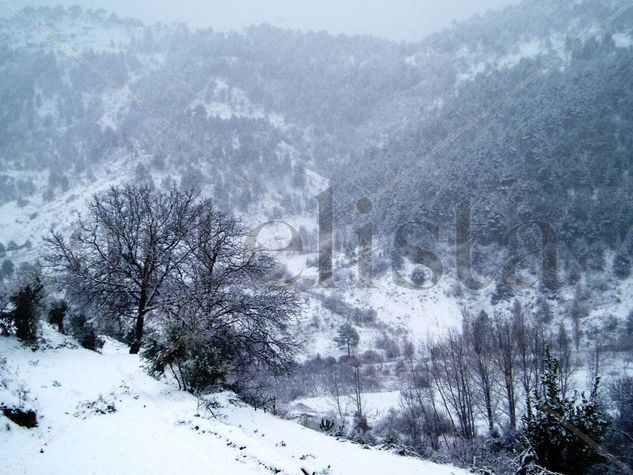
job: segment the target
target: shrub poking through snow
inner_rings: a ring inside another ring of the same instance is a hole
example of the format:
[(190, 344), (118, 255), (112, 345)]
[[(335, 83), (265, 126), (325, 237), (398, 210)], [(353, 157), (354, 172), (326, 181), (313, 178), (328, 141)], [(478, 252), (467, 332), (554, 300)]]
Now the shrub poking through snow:
[(48, 315), (50, 323), (56, 326), (58, 331), (61, 333), (65, 333), (64, 325), (64, 321), (66, 317), (68, 310), (68, 303), (64, 300), (58, 300), (51, 305)]
[(222, 352), (218, 341), (211, 337), (207, 338), (203, 335), (189, 331), (182, 326), (173, 323), (164, 332), (151, 334), (141, 355), (146, 359), (148, 372), (156, 378), (165, 374), (174, 377), (180, 389), (199, 395), (205, 389), (223, 381), (226, 372), (228, 355)]
[(0, 314), (2, 321), (2, 334), (14, 334), (20, 340), (26, 343), (33, 343), (36, 341), (39, 325), (39, 321), (38, 316), (42, 300), (44, 296), (43, 287), (39, 272), (36, 271), (26, 276), (17, 283), (16, 288), (9, 296), (9, 305), (7, 309)]
[(86, 418), (90, 415), (104, 415), (116, 412), (116, 407), (114, 401), (109, 401), (105, 399), (103, 395), (99, 395), (99, 397), (92, 401), (85, 401), (81, 402), (77, 405), (77, 409), (73, 416), (77, 417)]
[(103, 346), (103, 340), (97, 336), (95, 328), (91, 325), (83, 314), (78, 314), (71, 317), (69, 323), (71, 335), (77, 340), (82, 347), (94, 351), (99, 351)]
[(18, 379), (17, 372), (9, 368), (6, 358), (0, 357), (0, 413), (13, 422), (23, 427), (32, 428), (37, 426), (37, 412), (32, 408), (33, 401), (30, 395), (29, 389)]
[(0, 406), (3, 414), (9, 419), (15, 423), (23, 427), (30, 428), (37, 427), (37, 415), (35, 411), (31, 409), (27, 409), (15, 408)]
[(320, 429), (324, 432), (330, 432), (334, 427), (334, 421), (329, 419), (321, 419), (320, 425)]

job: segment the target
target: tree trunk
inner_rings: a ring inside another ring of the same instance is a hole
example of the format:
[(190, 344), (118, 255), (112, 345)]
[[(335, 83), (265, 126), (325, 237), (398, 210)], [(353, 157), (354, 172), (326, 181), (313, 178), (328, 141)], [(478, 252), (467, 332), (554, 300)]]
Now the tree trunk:
[(509, 422), (512, 430), (516, 430), (516, 413), (514, 392), (513, 383), (513, 378), (511, 373), (506, 374), (505, 382), (506, 386), (506, 391), (508, 403)]
[(135, 329), (134, 340), (131, 344), (129, 354), (138, 354), (140, 350), (143, 335), (144, 325), (144, 315), (139, 314), (136, 319)]
[(486, 416), (487, 416), (489, 432), (492, 433), (494, 429), (494, 422), (492, 404), (492, 398), (490, 388), (487, 383), (484, 389), (484, 395), (486, 411)]
[(144, 328), (144, 317), (147, 312), (146, 308), (147, 304), (147, 293), (144, 287), (141, 290), (139, 301), (135, 326), (134, 340), (130, 347), (129, 354), (138, 354), (141, 346)]

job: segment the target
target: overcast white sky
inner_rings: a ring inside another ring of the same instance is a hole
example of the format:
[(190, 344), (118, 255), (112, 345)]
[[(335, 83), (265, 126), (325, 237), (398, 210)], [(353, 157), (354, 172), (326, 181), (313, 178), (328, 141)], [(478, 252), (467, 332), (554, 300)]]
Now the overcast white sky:
[[(520, 0), (175, 0), (6, 0), (16, 7), (51, 5), (67, 5), (77, 4), (86, 8), (102, 8), (116, 13), (120, 16), (137, 18), (149, 23), (156, 22), (183, 22), (193, 27), (212, 27), (217, 30), (239, 30), (248, 25), (266, 23), (287, 28), (303, 30), (325, 30), (332, 33), (369, 34), (396, 40), (417, 41), (432, 32), (449, 25), (454, 20), (462, 20), (476, 14), (517, 2)], [(8, 15), (8, 9), (0, 3), (0, 15)]]

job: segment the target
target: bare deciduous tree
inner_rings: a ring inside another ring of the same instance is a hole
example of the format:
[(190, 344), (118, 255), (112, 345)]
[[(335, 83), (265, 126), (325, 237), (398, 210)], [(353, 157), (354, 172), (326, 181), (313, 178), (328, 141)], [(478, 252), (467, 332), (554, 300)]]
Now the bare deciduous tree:
[(494, 409), (494, 387), (496, 383), (496, 372), (492, 360), (493, 349), (492, 328), (492, 324), (489, 317), (485, 311), (482, 311), (475, 319), (471, 319), (466, 312), (463, 317), (463, 331), (465, 340), (469, 350), (471, 365), (476, 376), (476, 380), (478, 388), (482, 396), (484, 411), (488, 425), (489, 431), (493, 431), (495, 418)]
[(456, 433), (465, 440), (472, 440), (476, 434), (474, 412), (474, 394), (468, 361), (467, 349), (463, 336), (451, 330), (444, 341), (435, 345), (430, 351), (431, 372), (435, 386)]
[(68, 241), (58, 232), (53, 232), (47, 240), (47, 260), (63, 278), (62, 285), (107, 314), (128, 317), (134, 320), (133, 341), (129, 352), (138, 353), (143, 336), (145, 317), (159, 305), (164, 285), (193, 250), (184, 243), (203, 205), (197, 201), (194, 192), (172, 190), (165, 193), (153, 193), (149, 187), (128, 186), (113, 187), (104, 193), (95, 195), (88, 203), (88, 211), (85, 217), (80, 216), (76, 223), (76, 230)]
[(493, 359), (502, 376), (503, 384), (507, 406), (507, 413), (509, 420), (509, 425), (512, 430), (516, 429), (516, 411), (515, 378), (514, 372), (515, 364), (515, 357), (516, 349), (512, 322), (507, 318), (497, 315), (495, 320), (494, 331), (494, 338), (496, 349), (494, 353)]
[(128, 320), (133, 334), (130, 353), (138, 353), (142, 342), (146, 319), (149, 314), (159, 314), (164, 324), (176, 323), (189, 332), (216, 338), (223, 336), (222, 349), (242, 361), (244, 367), (254, 360), (266, 362), (268, 367), (280, 369), (290, 364), (297, 344), (289, 331), (291, 318), (301, 309), (293, 290), (268, 278), (277, 264), (258, 248), (246, 246), (247, 231), (240, 221), (215, 210), (210, 200), (200, 200), (194, 192), (174, 190), (159, 193), (146, 187), (125, 186), (114, 187), (90, 199), (87, 216), (78, 218), (74, 234), (67, 240), (58, 232), (53, 232), (48, 240), (47, 261), (60, 277), (60, 286), (95, 310), (99, 316)]

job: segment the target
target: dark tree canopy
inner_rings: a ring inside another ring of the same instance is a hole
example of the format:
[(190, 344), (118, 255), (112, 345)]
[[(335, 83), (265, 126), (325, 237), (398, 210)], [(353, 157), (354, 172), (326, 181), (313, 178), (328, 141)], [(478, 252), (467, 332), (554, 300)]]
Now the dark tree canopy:
[(131, 351), (136, 353), (140, 348), (146, 315), (159, 306), (159, 302), (166, 297), (163, 292), (167, 281), (192, 252), (186, 240), (201, 209), (210, 203), (197, 202), (193, 192), (175, 190), (153, 193), (149, 187), (136, 187), (128, 185), (120, 188), (112, 188), (104, 193), (96, 195), (89, 202), (87, 215), (79, 218), (76, 223), (76, 229), (68, 241), (59, 233), (53, 232), (47, 240), (48, 246), (47, 260), (62, 277), (63, 286), (76, 296), (92, 306), (105, 316), (134, 319), (135, 323)]
[(559, 364), (546, 347), (545, 354), (545, 371), (541, 380), (541, 385), (534, 402), (535, 410), (533, 414), (527, 414), (526, 419), (527, 437), (541, 465), (548, 469), (558, 473), (573, 474), (587, 473), (592, 466), (606, 461), (600, 447), (605, 437), (609, 424), (607, 417), (596, 400), (599, 378), (594, 383), (592, 394), (588, 400), (583, 394), (579, 403), (575, 398), (566, 398), (562, 393), (558, 380)]
[[(77, 221), (76, 230), (68, 240), (59, 233), (53, 233), (48, 239), (47, 261), (59, 277), (59, 284), (76, 303), (91, 311), (103, 322), (117, 321), (121, 327), (132, 331), (131, 352), (138, 352), (143, 342), (146, 318), (151, 316), (152, 350), (148, 355), (155, 359), (154, 371), (161, 372), (178, 358), (188, 358), (193, 350), (190, 346), (196, 340), (221, 351), (224, 358), (222, 364), (233, 368), (257, 361), (279, 370), (288, 369), (296, 348), (290, 332), (290, 323), (300, 310), (298, 299), (289, 287), (278, 285), (268, 277), (276, 266), (275, 262), (258, 248), (246, 245), (247, 230), (241, 222), (215, 209), (211, 201), (198, 198), (194, 192), (177, 190), (154, 191), (148, 187), (127, 185), (94, 196), (88, 206), (88, 213)], [(178, 350), (168, 348), (177, 333)]]
[(334, 339), (334, 341), (338, 346), (338, 347), (347, 351), (347, 355), (350, 356), (352, 355), (352, 351), (357, 347), (360, 339), (359, 335), (356, 329), (349, 323), (345, 323), (339, 327), (337, 335)]

